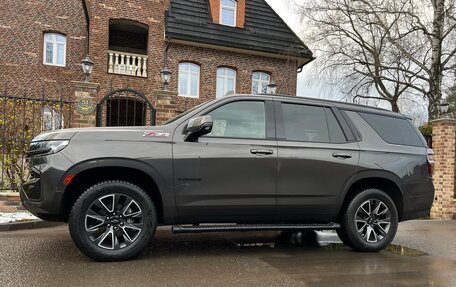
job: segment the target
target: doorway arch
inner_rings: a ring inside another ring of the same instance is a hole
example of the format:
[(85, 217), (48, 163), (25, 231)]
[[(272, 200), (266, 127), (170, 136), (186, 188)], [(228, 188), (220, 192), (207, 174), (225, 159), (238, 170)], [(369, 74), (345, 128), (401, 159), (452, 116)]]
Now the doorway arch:
[(122, 126), (137, 126), (156, 125), (156, 110), (150, 101), (143, 93), (130, 88), (124, 88), (122, 89), (117, 89), (110, 92), (97, 104), (97, 112), (96, 125), (97, 127)]

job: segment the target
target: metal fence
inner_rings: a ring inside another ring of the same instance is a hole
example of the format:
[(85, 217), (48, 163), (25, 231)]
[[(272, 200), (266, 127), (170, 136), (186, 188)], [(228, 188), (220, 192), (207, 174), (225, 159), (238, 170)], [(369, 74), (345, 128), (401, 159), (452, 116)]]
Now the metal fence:
[(0, 191), (18, 191), (22, 183), (26, 181), (28, 176), (28, 168), (25, 156), (30, 142), (34, 137), (42, 132), (71, 127), (73, 110), (73, 102), (65, 100), (60, 95), (59, 99), (50, 99), (43, 89), (39, 94), (25, 94), (20, 96), (10, 95), (5, 87), (5, 89), (0, 96)]

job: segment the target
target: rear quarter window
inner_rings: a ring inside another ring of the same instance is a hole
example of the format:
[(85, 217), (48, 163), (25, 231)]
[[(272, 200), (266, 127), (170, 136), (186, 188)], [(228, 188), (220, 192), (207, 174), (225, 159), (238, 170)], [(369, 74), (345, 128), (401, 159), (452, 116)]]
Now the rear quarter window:
[(377, 133), (385, 142), (392, 144), (412, 146), (417, 146), (421, 147), (425, 145), (424, 144), (415, 128), (412, 123), (408, 120), (404, 118), (398, 118), (374, 114), (369, 113), (365, 113), (359, 112), (359, 114)]

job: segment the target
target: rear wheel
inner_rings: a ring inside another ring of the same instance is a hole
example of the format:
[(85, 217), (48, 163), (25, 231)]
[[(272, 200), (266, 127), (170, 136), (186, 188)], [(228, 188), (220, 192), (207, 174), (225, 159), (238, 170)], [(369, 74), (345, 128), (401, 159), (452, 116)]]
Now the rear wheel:
[(156, 213), (152, 201), (142, 189), (130, 183), (118, 181), (109, 181), (95, 185), (82, 194), (73, 206), (69, 220), (69, 228), (71, 236), (77, 247), (88, 256), (98, 261), (117, 261), (130, 259), (142, 251), (149, 243), (156, 229)]
[(375, 252), (383, 249), (392, 242), (396, 233), (398, 225), (398, 217), (397, 210), (393, 201), (386, 193), (378, 189), (367, 189), (362, 191), (353, 197), (348, 205), (343, 210), (341, 218), (341, 229), (338, 233), (342, 241), (347, 245), (358, 251)]

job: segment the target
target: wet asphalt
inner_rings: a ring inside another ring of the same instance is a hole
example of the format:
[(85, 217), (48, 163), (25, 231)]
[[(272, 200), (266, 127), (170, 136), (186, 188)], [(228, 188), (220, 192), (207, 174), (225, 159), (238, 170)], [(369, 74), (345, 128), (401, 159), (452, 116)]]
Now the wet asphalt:
[(95, 262), (79, 252), (72, 242), (66, 226), (34, 230), (28, 230), (0, 233), (0, 286), (206, 286), (351, 286), (456, 286), (456, 221), (413, 221), (400, 224), (399, 232), (393, 246), (379, 253), (359, 253), (341, 245), (335, 233), (318, 233), (314, 236), (290, 237), (274, 232), (263, 232), (173, 235), (167, 227), (158, 229), (154, 242), (138, 258), (126, 262), (104, 263)]

